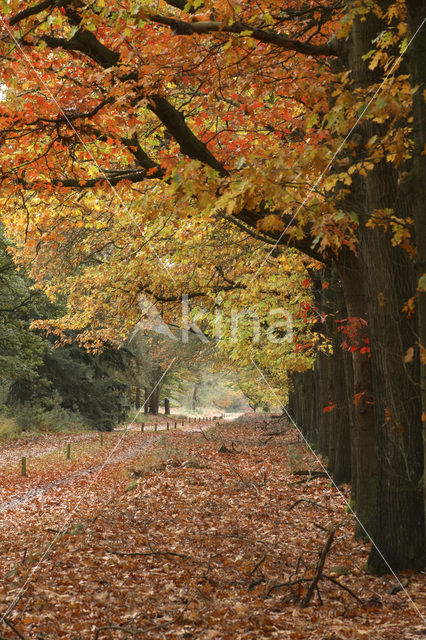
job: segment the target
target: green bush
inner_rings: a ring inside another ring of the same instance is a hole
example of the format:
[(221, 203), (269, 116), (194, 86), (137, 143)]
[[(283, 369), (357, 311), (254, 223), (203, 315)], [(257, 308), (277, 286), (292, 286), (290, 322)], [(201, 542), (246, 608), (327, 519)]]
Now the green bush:
[(42, 428), (58, 430), (56, 425), (85, 424), (100, 431), (110, 431), (119, 423), (125, 421), (129, 406), (127, 385), (115, 379), (100, 364), (99, 359), (75, 345), (50, 350), (45, 354), (43, 364), (38, 370), (38, 378), (33, 381), (19, 381), (14, 384), (9, 395), (8, 403), (15, 407), (19, 417), (20, 424), (26, 429), (36, 426)]
[(61, 406), (56, 406), (49, 409), (43, 407), (39, 405), (33, 405), (29, 403), (20, 405), (16, 405), (14, 409), (16, 423), (20, 429), (24, 431), (37, 429), (55, 432), (62, 432), (87, 430), (87, 425), (80, 413), (68, 411)]

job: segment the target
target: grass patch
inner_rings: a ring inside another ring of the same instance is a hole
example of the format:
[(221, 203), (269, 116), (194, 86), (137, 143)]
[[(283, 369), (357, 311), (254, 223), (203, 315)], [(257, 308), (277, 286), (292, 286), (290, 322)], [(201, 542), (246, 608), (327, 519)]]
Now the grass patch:
[(127, 421), (136, 424), (152, 424), (156, 422), (159, 424), (162, 424), (168, 421), (173, 426), (175, 421), (179, 423), (184, 419), (188, 420), (187, 419), (188, 416), (183, 414), (174, 414), (166, 415), (162, 413), (157, 415), (151, 414), (146, 414), (142, 412), (138, 413), (136, 409), (132, 407), (127, 416)]
[(9, 416), (4, 415), (0, 415), (0, 440), (7, 440), (5, 441), (16, 439), (21, 434), (21, 429), (17, 421), (13, 418)]

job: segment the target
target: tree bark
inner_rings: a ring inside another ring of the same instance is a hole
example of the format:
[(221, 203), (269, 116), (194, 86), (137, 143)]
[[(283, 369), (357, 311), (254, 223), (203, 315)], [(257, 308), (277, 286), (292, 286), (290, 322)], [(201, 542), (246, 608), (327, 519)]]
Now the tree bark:
[[(357, 516), (356, 537), (363, 538), (374, 536), (376, 511), (376, 462), (375, 417), (373, 403), (371, 368), (369, 353), (363, 353), (358, 349), (352, 353), (354, 403), (353, 408), (354, 429), (353, 436), (353, 454), (355, 466), (352, 473), (353, 492), (356, 497), (356, 512)], [(365, 299), (361, 265), (357, 257), (351, 252), (347, 251), (342, 254), (338, 267), (340, 273), (348, 317), (366, 319), (366, 303)]]
[[(390, 234), (380, 228), (370, 228), (365, 225), (375, 211), (390, 209), (397, 216), (404, 219), (412, 215), (412, 204), (408, 192), (403, 192), (399, 186), (397, 169), (388, 162), (380, 161), (365, 176), (365, 207), (360, 219), (359, 233), (361, 262), (364, 266), (371, 345), (371, 357), (378, 458), (377, 479), (377, 511), (376, 524), (373, 534), (374, 543), (371, 550), (368, 564), (373, 573), (389, 572), (389, 566), (395, 571), (411, 568), (421, 568), (424, 563), (424, 508), (420, 481), (423, 471), (423, 451), (421, 441), (421, 418), (418, 358), (413, 357), (411, 362), (404, 361), (407, 351), (416, 342), (416, 328), (414, 319), (407, 318), (400, 310), (411, 296), (415, 295), (416, 283), (413, 264), (405, 250), (392, 246)], [(356, 85), (366, 87), (381, 80), (381, 75), (370, 71), (363, 57), (372, 47), (373, 41), (385, 26), (371, 11), (362, 22), (356, 19), (352, 33), (353, 71)], [(361, 131), (366, 138), (383, 133), (382, 126), (367, 120), (362, 123)], [(382, 2), (384, 9), (389, 3)]]
[(162, 376), (162, 372), (160, 368), (155, 368), (152, 373), (151, 386), (149, 397), (149, 413), (153, 415), (159, 415), (160, 397), (161, 382)]
[[(407, 51), (411, 86), (416, 89), (413, 94), (413, 124), (414, 146), (413, 170), (414, 202), (413, 206), (416, 236), (416, 246), (417, 252), (415, 261), (417, 281), (417, 306), (418, 334), (420, 354), (420, 386), (421, 394), (424, 459), (426, 462), (426, 156), (424, 152), (426, 145), (426, 104), (424, 94), (426, 86), (426, 42), (425, 25), (418, 31), (426, 13), (426, 0), (407, 0), (408, 18), (410, 35), (414, 37)], [(423, 473), (425, 517), (426, 522), (426, 473)]]
[(195, 384), (194, 387), (192, 397), (191, 406), (192, 410), (195, 410), (197, 408), (198, 404), (198, 384)]

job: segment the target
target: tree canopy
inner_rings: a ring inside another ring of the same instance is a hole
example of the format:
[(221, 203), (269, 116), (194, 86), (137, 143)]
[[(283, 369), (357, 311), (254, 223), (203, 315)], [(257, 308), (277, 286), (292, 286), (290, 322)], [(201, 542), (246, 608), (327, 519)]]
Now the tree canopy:
[[(419, 485), (423, 473), (422, 428), (426, 426), (425, 285), (426, 249), (424, 215), (425, 154), (423, 17), (414, 0), (336, 2), (261, 0), (253, 4), (234, 0), (133, 2), (49, 0), (24, 6), (15, 0), (3, 3), (0, 76), (3, 89), (0, 117), (2, 136), (1, 202), (5, 227), (14, 242), (14, 255), (49, 297), (65, 296), (68, 310), (62, 317), (35, 324), (54, 333), (76, 330), (82, 345), (95, 349), (128, 339), (141, 314), (141, 295), (158, 304), (167, 323), (182, 323), (182, 293), (189, 302), (186, 320), (198, 320), (212, 338), (219, 311), (229, 314), (251, 310), (270, 339), (259, 342), (252, 339), (250, 317), (245, 315), (236, 341), (226, 321), (217, 345), (238, 367), (263, 372), (268, 392), (292, 407), (296, 416), (317, 439), (319, 449), (337, 463), (338, 443), (353, 442), (351, 477), (360, 527), (357, 534), (375, 537), (370, 564), (375, 571), (420, 566), (424, 563), (424, 509)], [(291, 318), (291, 332), (275, 325), (272, 309), (284, 309)], [(346, 417), (351, 433), (341, 431), (332, 415), (335, 407)]]

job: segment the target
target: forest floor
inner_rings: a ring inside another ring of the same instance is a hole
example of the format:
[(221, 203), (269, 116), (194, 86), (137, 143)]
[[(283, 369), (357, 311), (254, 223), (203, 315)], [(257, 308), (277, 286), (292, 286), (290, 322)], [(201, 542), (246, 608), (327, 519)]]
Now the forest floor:
[[(371, 640), (418, 640), (425, 637), (425, 575), (406, 572), (399, 576), (372, 577), (364, 571), (369, 545), (354, 540), (354, 517), (347, 512), (348, 488), (336, 489), (327, 477), (296, 473), (308, 470), (322, 471), (319, 462), (304, 446), (298, 433), (282, 421), (254, 416), (234, 422), (159, 433), (134, 431), (104, 434), (102, 447), (97, 433), (72, 436), (71, 460), (65, 460), (64, 448), (71, 436), (58, 433), (0, 447), (0, 613), (7, 621), (0, 624), (0, 638), (28, 640), (104, 640), (172, 638), (190, 640), (281, 638), (327, 640), (367, 638)], [(22, 478), (18, 464), (22, 455), (28, 456), (28, 476)]]

